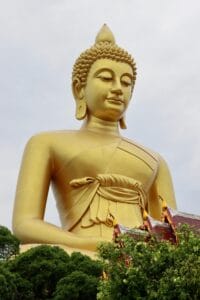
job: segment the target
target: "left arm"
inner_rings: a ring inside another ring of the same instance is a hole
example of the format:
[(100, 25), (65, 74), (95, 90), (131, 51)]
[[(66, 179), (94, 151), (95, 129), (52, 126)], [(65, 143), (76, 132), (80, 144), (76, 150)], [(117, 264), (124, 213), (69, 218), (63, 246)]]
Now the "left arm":
[(172, 180), (169, 169), (166, 163), (162, 157), (159, 157), (159, 161), (158, 172), (156, 177), (150, 189), (149, 194), (148, 211), (151, 216), (156, 219), (160, 219), (161, 217), (162, 203), (159, 197), (160, 196), (167, 202), (168, 206), (174, 209), (176, 209), (176, 203)]

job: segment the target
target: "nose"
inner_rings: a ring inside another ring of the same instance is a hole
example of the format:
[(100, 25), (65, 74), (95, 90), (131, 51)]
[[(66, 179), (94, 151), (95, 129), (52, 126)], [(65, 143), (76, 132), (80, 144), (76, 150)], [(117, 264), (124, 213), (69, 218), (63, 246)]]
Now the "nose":
[(123, 94), (120, 80), (115, 80), (115, 82), (114, 82), (112, 87), (111, 92), (117, 95), (122, 95)]

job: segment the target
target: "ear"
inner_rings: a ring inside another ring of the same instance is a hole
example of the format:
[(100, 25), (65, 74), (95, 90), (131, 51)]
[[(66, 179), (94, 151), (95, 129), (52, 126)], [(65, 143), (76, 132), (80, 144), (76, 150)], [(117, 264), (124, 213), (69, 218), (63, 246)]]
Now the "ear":
[(84, 86), (82, 86), (79, 79), (75, 79), (72, 84), (72, 89), (74, 97), (76, 101), (76, 113), (75, 115), (77, 120), (82, 120), (86, 117), (87, 113), (87, 107), (86, 102), (84, 98), (85, 91), (84, 90)]
[(84, 86), (82, 86), (80, 81), (79, 79), (75, 79), (72, 84), (72, 90), (74, 97), (76, 101), (82, 100), (84, 97)]

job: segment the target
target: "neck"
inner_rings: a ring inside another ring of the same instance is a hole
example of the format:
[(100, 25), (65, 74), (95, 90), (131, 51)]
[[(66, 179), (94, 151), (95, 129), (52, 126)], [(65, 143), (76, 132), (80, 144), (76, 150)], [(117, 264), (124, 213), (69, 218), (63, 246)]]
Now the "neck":
[(83, 130), (89, 130), (94, 132), (108, 134), (118, 136), (120, 135), (119, 130), (118, 121), (108, 121), (97, 118), (93, 116), (88, 116), (86, 120), (84, 122), (81, 128)]

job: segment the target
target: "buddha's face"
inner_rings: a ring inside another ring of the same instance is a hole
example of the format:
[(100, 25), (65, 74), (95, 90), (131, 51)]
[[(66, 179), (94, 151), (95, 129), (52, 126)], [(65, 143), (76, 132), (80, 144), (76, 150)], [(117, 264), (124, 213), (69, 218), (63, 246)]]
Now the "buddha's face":
[(118, 121), (123, 115), (129, 103), (132, 94), (133, 74), (132, 68), (129, 64), (108, 59), (100, 59), (95, 61), (91, 67), (87, 78), (87, 82), (84, 91), (84, 97), (86, 101), (89, 114), (101, 119), (111, 121)]

